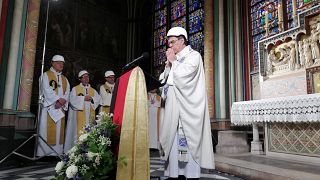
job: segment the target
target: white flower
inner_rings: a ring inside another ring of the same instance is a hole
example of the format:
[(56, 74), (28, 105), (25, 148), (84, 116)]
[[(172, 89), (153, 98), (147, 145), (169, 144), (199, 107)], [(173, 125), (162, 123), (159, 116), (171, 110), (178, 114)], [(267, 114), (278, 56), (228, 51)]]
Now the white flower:
[(109, 137), (107, 138), (106, 139), (107, 142), (106, 143), (109, 147), (111, 145), (111, 141)]
[(89, 168), (90, 169), (85, 163), (80, 169), (80, 171), (82, 174), (86, 174), (86, 172)]
[(72, 178), (76, 175), (78, 171), (78, 167), (74, 165), (69, 166), (66, 170), (66, 174), (67, 178)]
[(88, 136), (88, 134), (82, 134), (79, 138), (79, 142), (82, 142), (86, 140)]
[(64, 163), (65, 162), (61, 161), (57, 163), (55, 169), (55, 170), (58, 174), (62, 169), (64, 165)]
[(100, 163), (100, 155), (97, 155), (95, 159), (95, 162), (98, 166)]
[(93, 157), (97, 154), (89, 151), (87, 154), (87, 155), (90, 161), (91, 159), (92, 161)]
[(82, 157), (83, 156), (79, 155), (74, 158), (74, 162), (77, 163), (81, 161)]
[(74, 154), (77, 150), (77, 146), (73, 146), (68, 152), (69, 155)]
[(97, 119), (95, 120), (97, 124), (101, 124), (101, 119)]

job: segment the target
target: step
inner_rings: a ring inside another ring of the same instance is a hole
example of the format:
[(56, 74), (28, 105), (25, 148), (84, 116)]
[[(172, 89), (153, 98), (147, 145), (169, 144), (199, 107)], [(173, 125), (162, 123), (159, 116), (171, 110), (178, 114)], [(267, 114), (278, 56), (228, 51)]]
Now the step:
[(277, 158), (277, 159), (263, 155), (253, 155), (249, 153), (244, 154), (230, 155), (226, 156), (226, 155), (215, 154), (216, 170), (236, 175), (244, 179), (279, 180), (301, 179), (306, 180), (320, 180), (320, 160), (318, 164), (314, 164), (304, 162), (292, 161)]

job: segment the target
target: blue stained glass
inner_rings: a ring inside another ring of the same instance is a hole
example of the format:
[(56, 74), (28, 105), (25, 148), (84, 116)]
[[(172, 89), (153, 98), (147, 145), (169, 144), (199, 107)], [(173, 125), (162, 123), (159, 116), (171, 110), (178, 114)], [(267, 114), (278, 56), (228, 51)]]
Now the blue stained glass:
[(163, 65), (166, 60), (166, 56), (165, 51), (166, 53), (166, 49), (163, 45), (163, 47), (161, 47), (155, 50), (154, 53), (154, 59), (153, 66), (156, 66), (154, 67), (158, 66)]
[(156, 12), (155, 15), (155, 28), (157, 28), (166, 24), (167, 14), (167, 8), (163, 8), (165, 9)]
[(191, 12), (202, 7), (204, 3), (204, 0), (189, 0), (189, 12)]
[(260, 1), (262, 0), (252, 0), (251, 3), (251, 24), (252, 44), (252, 48), (253, 60), (252, 58), (253, 69), (257, 69), (258, 67), (258, 54), (257, 56), (258, 48), (258, 42), (264, 38), (265, 38), (265, 29), (266, 17), (264, 13), (267, 8), (268, 13), (267, 17), (268, 19), (269, 35), (279, 32), (278, 27), (278, 9), (277, 11), (278, 5), (278, 0)]
[(165, 26), (155, 31), (154, 32), (154, 47), (158, 47), (162, 45), (166, 45), (166, 41), (165, 37), (166, 33), (166, 28)]
[(189, 33), (193, 33), (203, 30), (204, 20), (204, 10), (202, 9), (200, 9), (190, 14), (189, 19)]
[(171, 20), (174, 20), (185, 15), (186, 9), (186, 0), (178, 0), (174, 2), (171, 5)]
[(154, 6), (154, 9), (157, 10), (161, 8), (167, 4), (167, 0), (157, 0)]
[(181, 18), (175, 21), (171, 24), (171, 27), (178, 27), (176, 26), (186, 28), (186, 17), (182, 17), (184, 18)]
[(190, 45), (193, 49), (197, 50), (200, 54), (203, 54), (204, 52), (204, 36), (203, 32), (200, 32), (196, 33), (190, 36), (189, 39)]
[(162, 7), (167, 4), (167, 0), (157, 0), (155, 4), (155, 10), (157, 10), (161, 8)]

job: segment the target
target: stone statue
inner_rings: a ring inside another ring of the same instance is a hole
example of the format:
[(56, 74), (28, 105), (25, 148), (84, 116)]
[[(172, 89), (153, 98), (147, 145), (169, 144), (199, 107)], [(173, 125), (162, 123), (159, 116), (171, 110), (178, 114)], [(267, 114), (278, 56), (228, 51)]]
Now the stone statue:
[(314, 29), (313, 31), (312, 29), (311, 34), (311, 43), (312, 59), (314, 59), (316, 63), (317, 62), (320, 60), (320, 52), (317, 40), (317, 35)]
[(270, 51), (268, 55), (267, 62), (267, 72), (266, 70), (267, 75), (271, 75), (273, 71), (273, 64), (276, 59), (276, 57), (273, 49), (271, 50)]
[(305, 60), (305, 66), (308, 67), (309, 67), (313, 64), (311, 51), (309, 41), (308, 43), (308, 39), (304, 39), (303, 42), (303, 49)]
[(304, 67), (305, 63), (305, 58), (303, 48), (303, 41), (299, 41), (298, 49), (299, 53), (300, 65), (302, 67)]
[(295, 69), (296, 59), (296, 52), (295, 43), (292, 43), (290, 46), (290, 53), (289, 68), (290, 70), (294, 70)]
[(279, 61), (278, 65), (282, 65), (287, 63), (290, 57), (289, 58), (290, 51), (287, 45), (285, 44), (286, 45), (282, 45), (284, 46), (279, 48), (280, 55), (279, 59), (280, 63)]
[(320, 22), (318, 22), (316, 26), (315, 31), (316, 37), (319, 43), (320, 43)]

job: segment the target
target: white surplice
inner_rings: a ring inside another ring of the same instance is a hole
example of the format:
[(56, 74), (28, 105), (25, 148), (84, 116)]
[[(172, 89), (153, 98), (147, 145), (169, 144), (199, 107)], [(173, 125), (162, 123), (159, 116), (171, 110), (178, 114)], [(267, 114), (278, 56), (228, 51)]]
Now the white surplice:
[[(41, 115), (39, 125), (39, 132), (40, 136), (46, 140), (47, 140), (47, 113), (49, 108), (54, 108), (56, 101), (60, 98), (62, 98), (66, 100), (65, 104), (62, 108), (65, 112), (68, 108), (68, 103), (69, 99), (70, 87), (68, 80), (67, 81), (66, 93), (63, 93), (63, 89), (62, 82), (61, 80), (57, 83), (60, 85), (56, 88), (58, 88), (58, 95), (49, 84), (48, 77), (46, 71), (43, 75), (42, 82), (40, 82), (40, 88), (39, 86), (40, 91), (39, 93), (43, 96), (43, 100), (42, 104)], [(50, 155), (56, 156), (56, 154), (50, 149), (46, 143), (39, 139), (39, 143), (37, 149), (37, 156)], [(56, 144), (51, 146), (58, 154), (62, 154), (63, 152), (63, 144), (59, 144), (60, 137), (60, 133), (61, 121), (57, 121), (59, 122), (56, 122)], [(57, 80), (59, 74), (59, 78), (61, 79), (61, 73), (56, 72), (52, 67), (50, 69), (54, 74)]]
[[(171, 161), (175, 161), (171, 157), (169, 158), (172, 148), (177, 148), (177, 146), (173, 146), (177, 133), (178, 123), (180, 123), (184, 131), (184, 134), (187, 140), (188, 151), (193, 159), (188, 158), (190, 164), (193, 160), (202, 168), (211, 169), (215, 168), (212, 142), (211, 135), (211, 128), (208, 107), (204, 69), (201, 55), (188, 46), (177, 54), (177, 60), (173, 62), (171, 69), (167, 67), (161, 76), (162, 80), (167, 78), (166, 85), (162, 89), (162, 97), (165, 102), (161, 114), (160, 137), (160, 143), (164, 153), (164, 159), (170, 164), (167, 167), (166, 171), (176, 171), (174, 172), (165, 172), (171, 177), (176, 177), (177, 172), (182, 173), (179, 170), (180, 167), (172, 168)], [(181, 174), (189, 178), (193, 178), (193, 175), (190, 177), (186, 174)]]
[(67, 153), (75, 144), (78, 138), (78, 131), (82, 130), (83, 129), (78, 130), (77, 127), (77, 111), (82, 111), (85, 109), (86, 114), (85, 115), (86, 122), (86, 126), (89, 125), (90, 121), (90, 108), (93, 108), (94, 110), (99, 106), (101, 98), (97, 91), (95, 89), (94, 92), (94, 96), (92, 97), (93, 101), (92, 102), (84, 100), (85, 96), (89, 94), (90, 85), (84, 86), (80, 83), (80, 87), (81, 87), (88, 90), (84, 90), (83, 92), (88, 92), (82, 96), (77, 96), (75, 86), (72, 90), (70, 94), (70, 105), (66, 130), (66, 134), (64, 152)]
[(159, 144), (158, 137), (158, 133), (159, 127), (158, 129), (159, 117), (158, 112), (159, 110), (161, 101), (157, 99), (158, 95), (155, 93), (150, 93), (152, 92), (148, 93), (148, 102), (149, 120), (149, 148), (158, 149)]
[[(100, 86), (100, 90), (99, 92), (101, 97), (100, 106), (101, 104), (100, 111), (101, 112), (103, 108), (104, 107), (110, 107), (113, 93), (114, 88), (114, 84), (111, 84), (107, 82), (105, 82), (105, 84)], [(107, 89), (104, 87), (107, 86)]]

